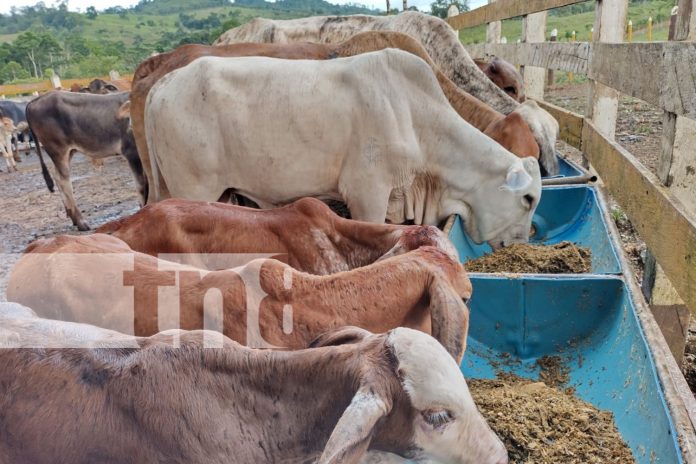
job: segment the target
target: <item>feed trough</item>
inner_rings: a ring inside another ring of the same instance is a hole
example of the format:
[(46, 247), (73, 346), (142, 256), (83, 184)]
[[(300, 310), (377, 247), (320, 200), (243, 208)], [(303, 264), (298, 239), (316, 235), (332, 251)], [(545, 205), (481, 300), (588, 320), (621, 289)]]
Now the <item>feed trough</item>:
[[(466, 378), (494, 379), (501, 373), (512, 373), (524, 378), (538, 380), (540, 371), (537, 360), (549, 356), (557, 357), (568, 376), (564, 388), (572, 388), (576, 396), (598, 408), (612, 412), (619, 432), (639, 463), (684, 463), (678, 440), (679, 421), (675, 419), (675, 408), (684, 407), (671, 388), (665, 387), (666, 374), (664, 365), (665, 341), (657, 336), (655, 323), (633, 283), (623, 273), (627, 265), (621, 258), (619, 245), (601, 193), (596, 187), (582, 186), (544, 188), (541, 201), (534, 217), (535, 232), (530, 241), (542, 244), (553, 244), (567, 239), (592, 250), (592, 272), (585, 274), (545, 274), (470, 273), (474, 294), (469, 304), (471, 312), (467, 352), (460, 366)], [(476, 245), (466, 236), (460, 218), (451, 218), (446, 229), (464, 262), (491, 251), (489, 245)]]

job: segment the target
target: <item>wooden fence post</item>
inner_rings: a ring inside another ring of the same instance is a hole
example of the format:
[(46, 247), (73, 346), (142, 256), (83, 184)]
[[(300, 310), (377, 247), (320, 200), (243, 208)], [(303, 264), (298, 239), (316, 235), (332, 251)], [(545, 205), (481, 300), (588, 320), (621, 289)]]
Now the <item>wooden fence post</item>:
[[(495, 21), (487, 24), (486, 35), (486, 43), (491, 43), (495, 44), (500, 43), (501, 39), (502, 27), (502, 21)], [(493, 3), (497, 0), (488, 0), (488, 4)]]
[[(628, 0), (596, 0), (593, 42), (611, 42), (616, 43), (623, 42), (628, 8)], [(597, 129), (609, 139), (613, 141), (615, 134), (619, 92), (592, 80), (590, 86), (590, 99), (587, 113)]]
[[(662, 147), (658, 167), (658, 178), (683, 203), (688, 214), (696, 218), (696, 150), (696, 121), (665, 111), (663, 118)], [(643, 292), (650, 305), (654, 315), (678, 363), (681, 364), (690, 320), (690, 313), (652, 254), (648, 251), (646, 258), (644, 277), (642, 285)], [(682, 41), (694, 36), (696, 20), (692, 20), (692, 0), (681, 0), (678, 8), (673, 9), (670, 21), (669, 41)]]
[[(548, 88), (552, 87), (555, 83), (555, 78), (554, 71), (551, 67), (547, 71), (547, 88)], [(552, 42), (556, 42), (558, 37), (558, 30), (555, 28), (551, 31), (549, 41)]]
[[(545, 42), (545, 35), (547, 11), (526, 15), (523, 20), (522, 33), (522, 42), (529, 43)], [(536, 67), (524, 66), (522, 70), (524, 80), (526, 96), (539, 100), (543, 100), (544, 94), (544, 85), (546, 74), (545, 69)]]

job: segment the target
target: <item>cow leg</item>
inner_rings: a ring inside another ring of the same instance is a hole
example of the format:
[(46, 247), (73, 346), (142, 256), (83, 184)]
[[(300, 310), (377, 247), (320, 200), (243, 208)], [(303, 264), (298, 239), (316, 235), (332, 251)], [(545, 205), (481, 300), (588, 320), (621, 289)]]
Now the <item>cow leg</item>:
[(378, 181), (370, 182), (366, 188), (347, 189), (344, 198), (353, 219), (358, 220), (383, 224), (386, 218), (389, 198), (391, 189)]
[(143, 169), (142, 163), (137, 151), (137, 147), (131, 135), (131, 137), (122, 143), (122, 152), (128, 163), (133, 175), (135, 181), (141, 207), (145, 206), (148, 198), (148, 192), (149, 186), (148, 181)]
[(52, 151), (48, 147), (44, 146), (47, 152), (53, 161), (56, 169), (56, 183), (59, 189), (67, 214), (71, 219), (74, 225), (81, 231), (86, 231), (91, 229), (84, 220), (81, 213), (76, 204), (74, 197), (72, 185), (70, 177), (70, 162), (71, 156), (69, 152), (65, 152), (59, 156), (54, 156)]

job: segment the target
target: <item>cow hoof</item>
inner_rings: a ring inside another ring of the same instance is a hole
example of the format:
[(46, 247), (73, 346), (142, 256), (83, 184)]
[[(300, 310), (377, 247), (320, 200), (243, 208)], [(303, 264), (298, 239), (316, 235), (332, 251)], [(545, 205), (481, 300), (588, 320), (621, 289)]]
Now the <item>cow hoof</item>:
[(77, 227), (79, 231), (89, 231), (90, 229), (90, 228), (86, 223), (82, 222), (81, 222), (77, 224)]

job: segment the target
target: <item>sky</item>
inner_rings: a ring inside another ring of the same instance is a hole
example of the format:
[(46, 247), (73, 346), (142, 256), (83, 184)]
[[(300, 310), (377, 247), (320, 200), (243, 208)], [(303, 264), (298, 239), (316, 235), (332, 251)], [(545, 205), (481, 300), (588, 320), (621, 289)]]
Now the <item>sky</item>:
[[(85, 11), (88, 6), (95, 6), (98, 11), (113, 6), (118, 6), (129, 7), (138, 3), (138, 0), (69, 0), (69, 9), (72, 11)], [(35, 5), (39, 0), (0, 0), (0, 13), (9, 13), (11, 6), (20, 7)], [(361, 3), (373, 7), (385, 8), (385, 0), (354, 0), (355, 3)], [(423, 10), (428, 8), (432, 0), (409, 0), (409, 5), (414, 5)], [(469, 4), (472, 9), (487, 3), (487, 0), (469, 0)], [(348, 3), (350, 0), (327, 0), (331, 3)], [(54, 5), (55, 1), (51, 0), (43, 0), (48, 7)], [(402, 5), (398, 0), (391, 0), (392, 5)]]

